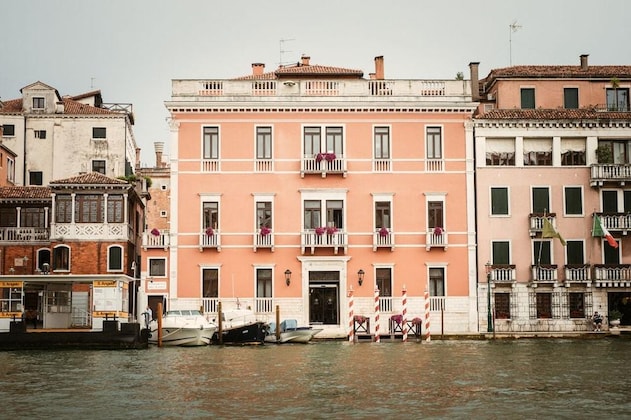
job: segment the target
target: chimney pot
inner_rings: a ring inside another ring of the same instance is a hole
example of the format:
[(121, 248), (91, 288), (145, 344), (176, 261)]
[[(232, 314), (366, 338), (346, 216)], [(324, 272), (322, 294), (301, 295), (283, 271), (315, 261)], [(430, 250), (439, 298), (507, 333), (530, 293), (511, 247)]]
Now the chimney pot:
[(252, 63), (252, 74), (256, 76), (261, 75), (264, 73), (265, 65), (264, 63)]
[(588, 68), (588, 59), (589, 55), (587, 54), (583, 54), (581, 55), (580, 56), (580, 60), (581, 70), (587, 70)]
[(309, 66), (310, 64), (310, 56), (306, 55), (302, 55), (301, 58), (301, 65), (304, 66)]
[(471, 94), (473, 102), (480, 100), (479, 83), (479, 62), (470, 62), (469, 64), (470, 72)]
[(384, 63), (384, 57), (382, 56), (378, 56), (374, 58), (375, 64), (375, 79), (379, 80), (383, 80), (385, 78)]

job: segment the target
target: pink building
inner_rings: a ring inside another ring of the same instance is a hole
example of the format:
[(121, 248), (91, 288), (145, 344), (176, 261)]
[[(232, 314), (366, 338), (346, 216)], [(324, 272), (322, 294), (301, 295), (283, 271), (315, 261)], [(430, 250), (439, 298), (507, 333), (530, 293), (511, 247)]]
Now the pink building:
[(375, 57), (375, 73), (364, 79), (363, 71), (311, 64), (305, 55), (300, 62), (267, 73), (263, 64), (253, 64), (251, 75), (230, 80), (206, 79), (180, 79), (172, 81), (172, 98), (166, 104), (171, 116), (171, 239), (165, 287), (149, 291), (149, 299), (163, 295), (170, 309), (202, 307), (205, 313), (214, 314), (220, 301), (223, 308), (250, 307), (260, 316), (273, 321), (277, 306), (283, 319), (292, 318), (304, 325), (317, 325), (325, 330), (317, 337), (345, 337), (349, 332), (349, 294), (354, 296), (354, 313), (370, 319), (369, 332), (376, 333), (375, 314), (380, 313), (379, 334), (389, 334), (391, 316), (402, 313), (402, 290), (407, 289), (407, 320), (424, 315), (424, 291), (430, 294), (432, 333), (462, 333), (478, 331), (476, 288), (473, 179), (473, 128), (471, 117), (476, 105), (471, 100), (469, 80), (397, 80), (385, 78), (383, 57)]
[[(592, 328), (590, 318), (595, 310), (605, 315), (613, 309), (624, 311), (627, 322), (631, 320), (631, 257), (625, 245), (631, 225), (631, 171), (631, 116), (629, 105), (629, 90), (631, 86), (631, 66), (589, 66), (587, 55), (582, 55), (579, 65), (553, 66), (517, 66), (492, 70), (485, 79), (478, 80), (478, 63), (471, 63), (472, 92), (481, 103), (475, 121), (476, 178), (478, 248), (478, 275), (481, 280), (488, 277), (493, 292), (488, 296), (488, 283), (480, 281), (480, 330), (504, 332), (539, 331), (584, 331)], [(610, 245), (594, 227), (597, 217), (615, 238), (615, 247)], [(565, 244), (553, 235), (559, 232)]]

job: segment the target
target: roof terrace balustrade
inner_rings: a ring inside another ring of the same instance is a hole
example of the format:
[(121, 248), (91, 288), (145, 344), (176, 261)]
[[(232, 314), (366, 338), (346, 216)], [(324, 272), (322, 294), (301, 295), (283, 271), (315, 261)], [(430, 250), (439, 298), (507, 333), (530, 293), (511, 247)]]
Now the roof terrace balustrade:
[(597, 164), (591, 165), (590, 186), (596, 186), (601, 187), (605, 185), (626, 185), (626, 183), (631, 182), (631, 164), (618, 164), (609, 163), (605, 164)]
[(43, 242), (50, 242), (50, 233), (48, 228), (42, 227), (0, 227), (0, 243), (20, 243)]

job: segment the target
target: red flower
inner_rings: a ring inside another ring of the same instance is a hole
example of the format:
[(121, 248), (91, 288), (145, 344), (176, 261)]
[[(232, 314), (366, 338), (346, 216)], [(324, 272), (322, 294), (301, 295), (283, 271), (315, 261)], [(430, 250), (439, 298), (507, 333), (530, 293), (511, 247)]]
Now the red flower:
[(324, 156), (325, 159), (329, 162), (330, 162), (336, 159), (336, 157), (335, 153), (326, 153)]
[(383, 227), (379, 229), (379, 234), (381, 237), (385, 237), (389, 235), (389, 232), (387, 228), (385, 227)]
[(436, 236), (442, 235), (443, 231), (443, 230), (440, 226), (436, 226), (433, 231), (434, 235), (438, 235)]
[(212, 236), (214, 235), (214, 231), (213, 231), (212, 227), (208, 227), (205, 232), (206, 235), (208, 236)]
[(160, 231), (156, 228), (154, 228), (151, 230), (151, 234), (155, 236), (159, 236), (160, 235)]
[(319, 236), (323, 234), (327, 230), (323, 227), (317, 227), (315, 230), (316, 235), (320, 235)]
[(261, 236), (266, 236), (271, 233), (271, 229), (269, 227), (265, 226), (263, 226), (262, 228), (261, 226), (260, 232)]
[(329, 227), (327, 227), (326, 230), (327, 234), (330, 235), (335, 234), (337, 232), (337, 228), (333, 226)]

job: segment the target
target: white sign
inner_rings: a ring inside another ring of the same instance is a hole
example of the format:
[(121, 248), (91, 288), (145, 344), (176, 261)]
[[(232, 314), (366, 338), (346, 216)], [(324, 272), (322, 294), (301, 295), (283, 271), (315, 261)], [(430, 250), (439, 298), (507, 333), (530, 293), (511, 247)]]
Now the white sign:
[(167, 282), (165, 281), (151, 281), (147, 283), (147, 290), (165, 290), (167, 287)]

